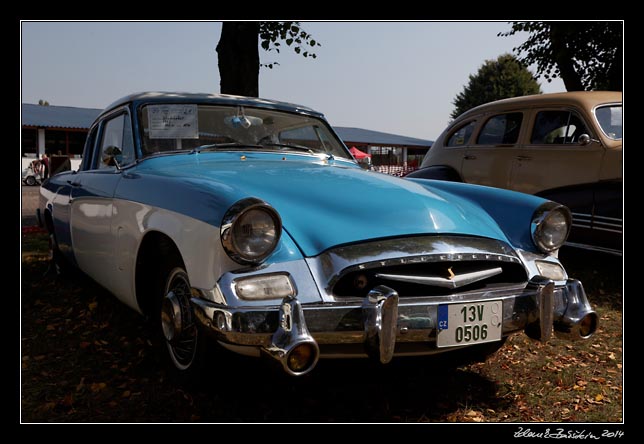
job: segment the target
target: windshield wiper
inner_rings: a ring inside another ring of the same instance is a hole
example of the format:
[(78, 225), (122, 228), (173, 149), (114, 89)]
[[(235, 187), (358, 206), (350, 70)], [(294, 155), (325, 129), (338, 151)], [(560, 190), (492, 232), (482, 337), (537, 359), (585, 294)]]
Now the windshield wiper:
[(315, 154), (313, 150), (309, 148), (304, 146), (291, 144), (277, 143), (265, 143), (261, 145), (264, 146), (275, 147), (282, 148), (291, 149), (295, 150), (302, 151), (312, 154)]

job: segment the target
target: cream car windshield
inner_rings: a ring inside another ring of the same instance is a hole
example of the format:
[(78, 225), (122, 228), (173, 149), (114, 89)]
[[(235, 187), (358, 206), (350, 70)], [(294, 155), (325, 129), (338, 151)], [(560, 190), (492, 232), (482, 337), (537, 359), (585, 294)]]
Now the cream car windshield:
[(316, 155), (323, 154), (353, 160), (351, 155), (323, 121), (310, 116), (264, 109), (236, 106), (222, 106), (187, 104), (149, 104), (141, 108), (142, 151), (144, 156), (170, 152), (245, 149), (289, 151)]
[(595, 116), (602, 130), (606, 136), (614, 140), (622, 139), (622, 104), (617, 105), (601, 106), (595, 109)]

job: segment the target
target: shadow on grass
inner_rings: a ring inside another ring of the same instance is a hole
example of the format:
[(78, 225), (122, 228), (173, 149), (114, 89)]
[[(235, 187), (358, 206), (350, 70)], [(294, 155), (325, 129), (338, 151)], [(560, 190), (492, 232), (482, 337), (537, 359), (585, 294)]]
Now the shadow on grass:
[[(463, 419), (470, 409), (491, 414), (490, 418), (522, 418), (514, 398), (503, 394), (508, 392), (504, 379), (522, 380), (527, 370), (524, 364), (530, 347), (523, 345), (517, 350), (505, 346), (501, 353), (483, 366), (453, 367), (443, 359), (427, 357), (396, 358), (389, 365), (381, 366), (365, 359), (347, 360), (322, 360), (312, 373), (302, 378), (291, 378), (256, 359), (220, 352), (202, 378), (180, 383), (166, 369), (141, 317), (82, 274), (66, 280), (43, 275), (47, 267), (46, 253), (23, 258), (22, 293), (22, 419), (26, 422), (393, 422), (417, 421), (444, 422)], [(583, 281), (592, 303), (621, 308), (622, 258), (593, 255), (575, 250), (562, 251), (561, 257), (571, 276)], [(565, 358), (573, 353), (562, 345), (557, 351)], [(545, 364), (538, 361), (534, 376), (538, 378)], [(597, 359), (609, 353), (589, 348)], [(528, 385), (544, 383), (533, 378), (525, 381)], [(42, 239), (28, 243), (42, 249)], [(517, 359), (510, 367), (503, 366), (509, 359)], [(539, 350), (535, 347), (534, 359), (539, 357)]]
[(202, 378), (188, 382), (176, 380), (164, 367), (159, 351), (151, 345), (151, 336), (140, 316), (125, 306), (84, 275), (78, 274), (72, 279), (60, 279), (50, 275), (42, 277), (48, 263), (42, 257), (23, 263), (23, 368), (22, 375), (23, 421), (88, 422), (389, 422), (416, 421), (443, 422), (455, 411), (473, 405), (496, 409), (503, 408), (504, 400), (496, 398), (497, 384), (476, 373), (452, 367), (440, 359), (424, 357), (397, 358), (385, 367), (365, 359), (343, 360), (322, 360), (312, 373), (301, 378), (288, 377), (265, 362), (220, 350)]
[(622, 307), (623, 285), (623, 258), (620, 256), (568, 247), (564, 247), (560, 251), (559, 257), (570, 277), (580, 280), (583, 284), (591, 305), (601, 305), (607, 308), (621, 311)]

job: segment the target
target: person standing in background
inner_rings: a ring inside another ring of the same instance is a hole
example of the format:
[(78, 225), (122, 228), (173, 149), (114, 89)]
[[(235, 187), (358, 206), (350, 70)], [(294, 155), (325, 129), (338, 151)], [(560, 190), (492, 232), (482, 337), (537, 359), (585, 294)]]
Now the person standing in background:
[(43, 180), (48, 178), (49, 174), (49, 169), (50, 165), (49, 164), (49, 159), (48, 157), (44, 152), (41, 159), (41, 162), (43, 166), (42, 176)]

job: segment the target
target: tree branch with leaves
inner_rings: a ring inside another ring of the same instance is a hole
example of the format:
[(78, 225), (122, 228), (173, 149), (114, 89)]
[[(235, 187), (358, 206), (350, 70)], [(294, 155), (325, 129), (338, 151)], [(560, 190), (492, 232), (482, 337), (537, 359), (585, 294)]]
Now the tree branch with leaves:
[(567, 91), (592, 90), (606, 90), (621, 91), (623, 87), (623, 23), (618, 21), (595, 21), (593, 22), (512, 22), (510, 31), (498, 34), (498, 36), (511, 36), (521, 32), (529, 33), (526, 41), (519, 46), (513, 49), (521, 61), (529, 66), (535, 64), (537, 68), (537, 76), (543, 76), (549, 83), (555, 78), (562, 78)]

